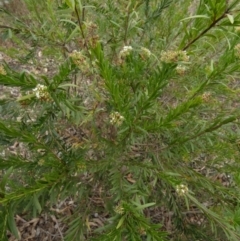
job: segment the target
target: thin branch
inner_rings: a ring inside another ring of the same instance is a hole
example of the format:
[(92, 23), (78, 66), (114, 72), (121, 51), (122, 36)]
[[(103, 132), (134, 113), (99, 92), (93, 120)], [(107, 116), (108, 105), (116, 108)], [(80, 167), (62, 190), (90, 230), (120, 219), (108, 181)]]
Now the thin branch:
[[(208, 128), (195, 135), (193, 135), (180, 142), (179, 143), (178, 139), (175, 141), (174, 141), (168, 145), (161, 148), (160, 147), (160, 151), (170, 148), (178, 144), (182, 144), (187, 142), (191, 140), (193, 140), (206, 134), (207, 133), (212, 132), (218, 129), (222, 126), (233, 122), (232, 120), (231, 122), (225, 123), (219, 123), (218, 125), (211, 127)], [(235, 118), (235, 120), (239, 118), (239, 116)]]
[(81, 20), (77, 9), (75, 5), (75, 12), (77, 16), (77, 19), (78, 23), (81, 33), (82, 36), (85, 42), (85, 36), (82, 26)]
[[(82, 27), (82, 24), (81, 19), (77, 8), (75, 5), (75, 12), (77, 16), (77, 19), (78, 23), (81, 33), (82, 37), (84, 40), (84, 46), (86, 47), (88, 55), (89, 55), (90, 60), (92, 60), (92, 59), (88, 45), (87, 40), (86, 42), (86, 37), (84, 33), (84, 31)], [(91, 67), (92, 65), (92, 61), (90, 61)]]
[(0, 25), (0, 28), (6, 29), (10, 29), (15, 31), (19, 31), (21, 30), (8, 26), (4, 25)]
[(229, 13), (229, 9), (227, 9), (220, 17), (216, 19), (204, 30), (195, 38), (186, 45), (183, 49), (184, 50), (186, 50), (188, 48), (199, 39), (211, 29), (216, 26), (217, 23), (221, 20), (227, 16), (225, 15)]

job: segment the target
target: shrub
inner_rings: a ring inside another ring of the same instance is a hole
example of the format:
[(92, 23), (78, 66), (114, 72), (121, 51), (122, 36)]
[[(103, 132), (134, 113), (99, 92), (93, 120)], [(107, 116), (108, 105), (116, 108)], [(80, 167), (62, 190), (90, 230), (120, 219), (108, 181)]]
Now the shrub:
[[(0, 167), (1, 171), (1, 240), (7, 240), (6, 231), (10, 231), (20, 239), (14, 218), (17, 213), (32, 218), (43, 212), (51, 213), (59, 202), (71, 199), (74, 204), (74, 212), (61, 221), (69, 224), (64, 234), (64, 240), (207, 240), (239, 240), (239, 126), (239, 89), (238, 84), (239, 62), (239, 1), (212, 0), (195, 2), (166, 0), (158, 1), (84, 1), (66, 0), (61, 2), (26, 0), (25, 5), (27, 14), (23, 16), (14, 15), (9, 9), (1, 8), (6, 20), (2, 28), (2, 37), (11, 42), (12, 48), (0, 49), (17, 61), (17, 69), (5, 60), (0, 67), (0, 82), (5, 93), (1, 100), (0, 140), (2, 148)], [(16, 97), (8, 93), (7, 86), (20, 93)], [(94, 223), (94, 213), (102, 217), (98, 223)], [(19, 65), (26, 70), (19, 70)]]

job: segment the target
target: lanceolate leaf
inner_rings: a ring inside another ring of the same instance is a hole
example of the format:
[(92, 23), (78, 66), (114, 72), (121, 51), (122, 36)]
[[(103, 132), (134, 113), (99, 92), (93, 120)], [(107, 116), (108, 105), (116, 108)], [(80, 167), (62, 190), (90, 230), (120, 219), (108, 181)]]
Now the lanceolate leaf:
[(20, 239), (19, 232), (17, 228), (16, 223), (14, 219), (14, 212), (13, 207), (9, 207), (11, 208), (8, 211), (8, 225), (10, 230), (14, 235), (17, 239)]

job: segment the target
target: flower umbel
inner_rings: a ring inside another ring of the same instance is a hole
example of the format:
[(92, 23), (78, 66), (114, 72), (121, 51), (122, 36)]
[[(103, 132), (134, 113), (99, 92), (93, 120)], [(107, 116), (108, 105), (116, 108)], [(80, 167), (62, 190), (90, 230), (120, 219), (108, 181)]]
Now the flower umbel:
[(110, 123), (114, 125), (120, 126), (123, 122), (125, 118), (122, 116), (121, 116), (119, 112), (114, 112), (110, 114)]
[(124, 209), (121, 202), (114, 208), (114, 211), (118, 214), (124, 214)]
[(186, 67), (181, 65), (178, 65), (176, 68), (176, 72), (180, 75), (184, 75), (186, 71)]
[(202, 97), (203, 102), (209, 102), (209, 101), (211, 97), (211, 93), (209, 92), (204, 92), (201, 97)]
[(150, 57), (151, 55), (151, 51), (148, 49), (144, 47), (141, 47), (141, 53), (140, 53), (142, 58), (145, 59)]
[(182, 50), (177, 51), (173, 51), (169, 50), (171, 51), (162, 51), (160, 60), (163, 62), (168, 63), (175, 63), (180, 61), (187, 62), (189, 61), (189, 56), (188, 56), (186, 51), (180, 51)]
[(39, 99), (43, 100), (48, 101), (51, 99), (50, 95), (47, 89), (47, 86), (39, 84), (36, 86), (37, 87), (33, 89), (33, 91), (37, 99)]
[(78, 163), (77, 165), (78, 171), (85, 171), (86, 169), (86, 165), (83, 163)]
[(189, 56), (188, 56), (186, 51), (177, 51), (178, 53), (178, 61), (188, 62), (189, 60)]
[(45, 160), (41, 159), (38, 161), (38, 164), (39, 166), (43, 166), (45, 162)]
[(124, 46), (122, 50), (120, 51), (119, 56), (120, 58), (124, 58), (130, 54), (133, 49), (132, 46)]
[(83, 73), (85, 73), (89, 72), (90, 67), (87, 59), (85, 55), (81, 52), (75, 50), (70, 54), (70, 58), (71, 57), (73, 61)]
[(0, 75), (6, 75), (7, 74), (3, 66), (1, 64), (0, 66)]
[(179, 196), (182, 196), (188, 193), (188, 187), (186, 185), (182, 184), (176, 186), (176, 191)]

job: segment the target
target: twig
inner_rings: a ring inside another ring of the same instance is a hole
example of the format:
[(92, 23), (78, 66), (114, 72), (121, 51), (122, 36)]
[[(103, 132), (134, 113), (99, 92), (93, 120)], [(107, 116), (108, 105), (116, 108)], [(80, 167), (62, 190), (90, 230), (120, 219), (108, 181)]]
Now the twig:
[(229, 10), (228, 8), (220, 17), (216, 19), (204, 30), (195, 38), (186, 45), (183, 49), (184, 50), (185, 50), (189, 47), (200, 38), (212, 28), (221, 20), (226, 17), (226, 14), (228, 14)]
[[(182, 212), (180, 213), (184, 215), (193, 214), (203, 214), (203, 211), (199, 210), (191, 210), (193, 211), (188, 211)], [(172, 211), (164, 213), (157, 213), (150, 217), (152, 218), (156, 217), (162, 214), (162, 216), (166, 216), (164, 215), (168, 216), (172, 216), (176, 213)]]
[(64, 241), (64, 238), (62, 233), (59, 227), (59, 225), (58, 221), (54, 215), (51, 215), (52, 220), (56, 223), (55, 227), (56, 226), (59, 233), (61, 237), (61, 240)]
[(16, 31), (20, 31), (21, 30), (8, 26), (4, 25), (0, 25), (0, 28), (9, 29)]

